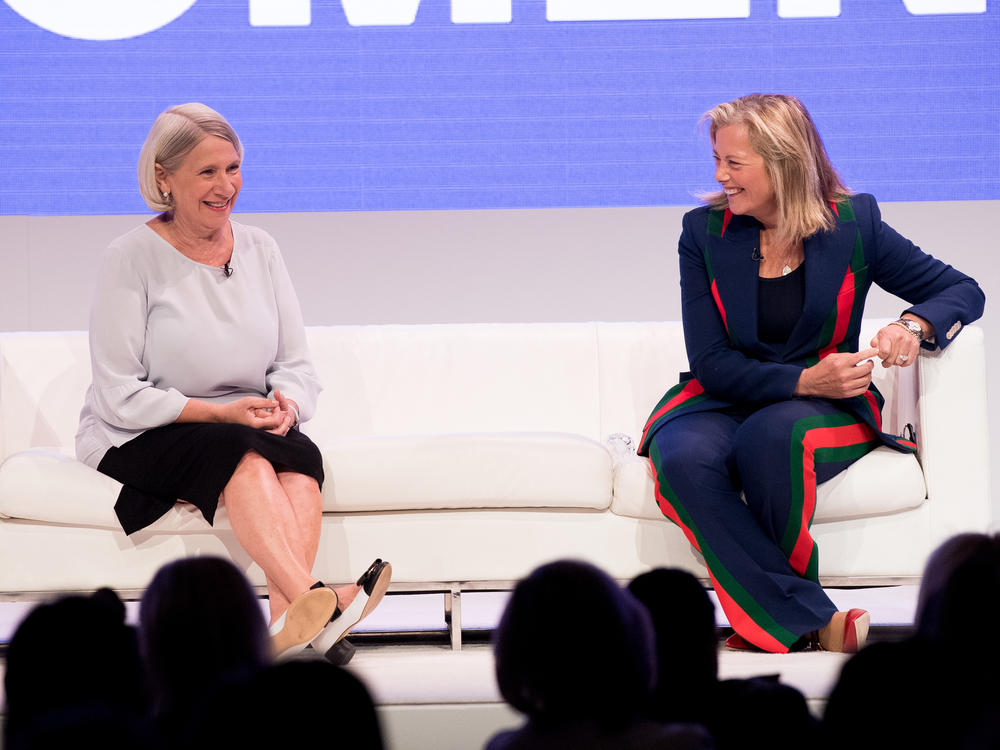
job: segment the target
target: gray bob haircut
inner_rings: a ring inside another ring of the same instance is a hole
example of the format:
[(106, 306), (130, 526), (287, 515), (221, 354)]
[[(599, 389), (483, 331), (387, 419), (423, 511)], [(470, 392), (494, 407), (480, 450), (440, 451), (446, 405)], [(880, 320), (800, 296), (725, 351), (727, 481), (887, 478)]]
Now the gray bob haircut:
[(154, 122), (141, 149), (138, 164), (138, 179), (140, 192), (147, 205), (155, 211), (171, 213), (173, 209), (172, 203), (163, 196), (157, 184), (155, 167), (159, 163), (168, 173), (176, 170), (184, 159), (205, 137), (214, 136), (231, 142), (241, 161), (243, 157), (243, 147), (233, 128), (218, 112), (201, 103), (189, 103), (171, 107), (160, 114)]

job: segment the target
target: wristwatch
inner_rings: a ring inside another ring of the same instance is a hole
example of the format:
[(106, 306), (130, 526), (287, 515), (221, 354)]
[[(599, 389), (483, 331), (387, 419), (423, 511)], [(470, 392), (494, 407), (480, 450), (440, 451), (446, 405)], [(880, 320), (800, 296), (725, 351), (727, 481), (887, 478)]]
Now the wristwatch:
[(900, 318), (892, 322), (893, 325), (898, 325), (906, 329), (910, 333), (917, 338), (918, 342), (923, 340), (923, 331), (920, 325), (915, 321), (905, 318)]

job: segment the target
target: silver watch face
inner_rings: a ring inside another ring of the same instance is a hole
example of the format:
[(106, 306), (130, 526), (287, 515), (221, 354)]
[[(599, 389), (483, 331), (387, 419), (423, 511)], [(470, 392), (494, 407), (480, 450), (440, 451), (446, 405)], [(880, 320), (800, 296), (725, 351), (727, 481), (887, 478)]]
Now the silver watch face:
[(915, 336), (922, 341), (923, 331), (919, 324), (909, 319), (901, 318), (897, 322), (901, 324)]

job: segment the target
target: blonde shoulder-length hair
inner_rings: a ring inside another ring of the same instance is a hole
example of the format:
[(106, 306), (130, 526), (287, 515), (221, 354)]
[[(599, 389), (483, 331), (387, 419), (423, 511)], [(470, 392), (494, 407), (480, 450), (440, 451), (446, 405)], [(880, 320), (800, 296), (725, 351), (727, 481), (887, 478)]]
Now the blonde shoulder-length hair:
[[(713, 145), (719, 128), (736, 125), (745, 127), (750, 145), (764, 160), (765, 168), (774, 188), (780, 219), (776, 239), (780, 242), (792, 244), (821, 231), (833, 230), (836, 220), (830, 204), (851, 194), (832, 165), (817, 129), (805, 106), (794, 96), (774, 94), (752, 94), (717, 106), (705, 113), (700, 120), (701, 127), (708, 123), (710, 137)], [(725, 208), (727, 201), (724, 191), (720, 191), (700, 196), (714, 208)]]
[(188, 103), (168, 108), (156, 118), (141, 149), (138, 162), (138, 179), (140, 192), (147, 205), (154, 211), (172, 213), (173, 208), (172, 197), (163, 195), (157, 183), (156, 174), (157, 163), (169, 173), (177, 169), (189, 152), (195, 148), (205, 137), (214, 136), (227, 140), (233, 145), (241, 161), (243, 157), (243, 147), (233, 128), (218, 112), (201, 103)]

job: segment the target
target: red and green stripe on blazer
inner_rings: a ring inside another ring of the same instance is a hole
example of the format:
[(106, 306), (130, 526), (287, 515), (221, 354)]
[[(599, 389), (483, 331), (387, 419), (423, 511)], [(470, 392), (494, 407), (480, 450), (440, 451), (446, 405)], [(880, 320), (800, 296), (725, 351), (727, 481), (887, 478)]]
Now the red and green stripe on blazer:
[[(849, 331), (860, 323), (865, 301), (864, 291), (867, 287), (867, 265), (864, 254), (860, 232), (856, 229), (855, 244), (851, 259), (838, 293), (836, 306), (832, 309), (822, 328), (814, 350), (818, 353), (807, 360), (806, 366), (814, 365), (830, 353), (837, 351), (849, 351), (849, 345), (846, 339)], [(713, 298), (732, 346), (738, 347), (739, 343), (734, 333), (729, 327), (727, 313), (720, 297), (707, 246), (705, 247), (704, 258)], [(728, 208), (724, 210), (713, 210), (708, 213), (707, 230), (709, 236), (723, 238), (733, 215)], [(856, 219), (849, 199), (830, 203), (831, 209), (841, 222), (851, 222)]]
[[(869, 285), (868, 266), (864, 253), (860, 231), (856, 229), (854, 248), (837, 296), (836, 305), (831, 310), (821, 329), (815, 349), (816, 354), (806, 358), (806, 366), (812, 366), (830, 354), (836, 352), (851, 352), (853, 348), (847, 339), (848, 331), (859, 329), (864, 307), (866, 292)], [(887, 435), (883, 432), (881, 410), (884, 404), (884, 399), (875, 386), (871, 385), (868, 391), (851, 399), (860, 403), (860, 415), (882, 435), (884, 440), (891, 441), (892, 447), (908, 452), (916, 452), (916, 443), (901, 437)], [(850, 201), (846, 198), (829, 204), (840, 222), (855, 222), (855, 215)]]

